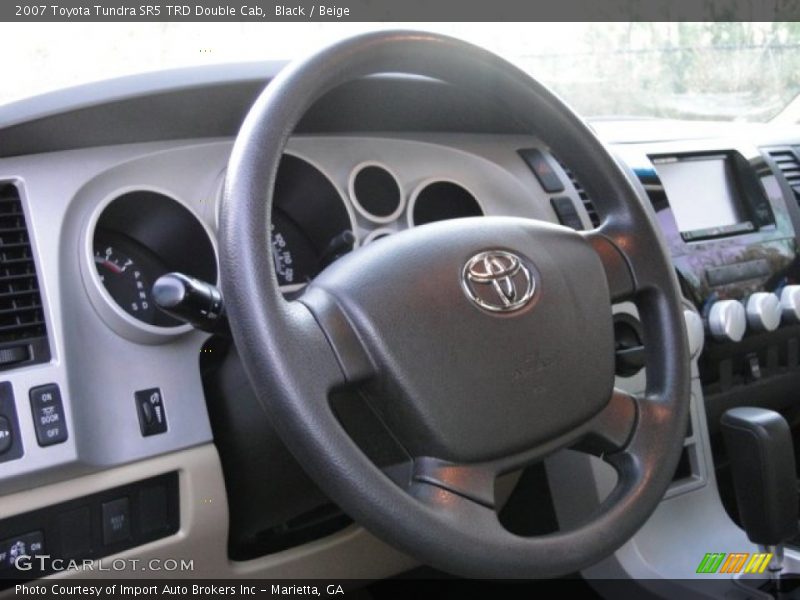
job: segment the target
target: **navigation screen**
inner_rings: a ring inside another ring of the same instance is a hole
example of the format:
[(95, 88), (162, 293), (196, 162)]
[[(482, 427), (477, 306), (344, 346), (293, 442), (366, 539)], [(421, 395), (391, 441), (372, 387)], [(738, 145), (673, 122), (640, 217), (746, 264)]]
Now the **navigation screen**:
[(687, 232), (735, 225), (746, 220), (741, 213), (728, 162), (725, 157), (709, 157), (656, 159), (654, 164), (680, 232)]

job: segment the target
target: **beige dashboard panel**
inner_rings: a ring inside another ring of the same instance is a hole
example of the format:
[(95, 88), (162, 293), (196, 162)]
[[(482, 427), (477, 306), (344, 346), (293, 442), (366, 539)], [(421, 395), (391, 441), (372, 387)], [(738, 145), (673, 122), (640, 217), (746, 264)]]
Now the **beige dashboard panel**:
[[(71, 570), (52, 576), (60, 578), (137, 578), (182, 577), (212, 579), (223, 578), (333, 578), (376, 579), (394, 575), (415, 566), (415, 561), (380, 541), (361, 527), (355, 526), (323, 539), (292, 549), (244, 562), (233, 562), (227, 558), (228, 509), (222, 471), (216, 448), (211, 444), (201, 446), (35, 489), (0, 497), (0, 515), (11, 516), (176, 470), (179, 474), (181, 525), (177, 534), (103, 559), (102, 564), (108, 565), (117, 558), (141, 560), (140, 564), (156, 559), (192, 561), (192, 569), (184, 571), (149, 571), (145, 576), (140, 569), (91, 571)], [(8, 597), (14, 590), (6, 590), (0, 597)], [(275, 482), (276, 493), (280, 493), (280, 482)]]

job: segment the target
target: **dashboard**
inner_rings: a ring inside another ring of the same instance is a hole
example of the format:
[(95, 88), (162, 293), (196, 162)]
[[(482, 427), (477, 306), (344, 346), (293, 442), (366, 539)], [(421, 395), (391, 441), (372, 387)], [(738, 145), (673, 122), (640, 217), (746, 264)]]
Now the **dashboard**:
[[(197, 566), (220, 576), (334, 572), (366, 577), (391, 575), (414, 564), (345, 520), (317, 536), (259, 553), (246, 544), (232, 549), (229, 525), (250, 509), (240, 503), (233, 463), (266, 470), (275, 483), (254, 493), (274, 496), (282, 486), (305, 486), (301, 478), (241, 455), (218, 422), (232, 419), (205, 379), (225, 345), (156, 309), (151, 286), (163, 274), (177, 271), (213, 285), (219, 280), (216, 234), (222, 185), (236, 127), (255, 92), (281, 65), (267, 65), (261, 70), (206, 71), (202, 86), (170, 76), (127, 80), (131, 93), (105, 97), (101, 89), (42, 99), (35, 114), (29, 104), (0, 112), (0, 131), (8, 140), (0, 160), (0, 529), (0, 564), (5, 537), (41, 532), (46, 547), (62, 542), (57, 523), (66, 512), (85, 509), (97, 530), (81, 557), (140, 551), (187, 554), (200, 542), (209, 543)], [(800, 229), (800, 129), (768, 126), (598, 121), (592, 125), (611, 148), (652, 211), (671, 253), (694, 329), (693, 346), (697, 375), (685, 458), (671, 495), (688, 494), (714, 480), (715, 463), (708, 458), (719, 414), (732, 405), (755, 402), (786, 410), (800, 381), (800, 279), (797, 234)], [(524, 216), (587, 231), (603, 220), (566, 156), (555, 157), (535, 136), (518, 130), (501, 112), (435, 82), (391, 76), (357, 83), (320, 101), (289, 142), (276, 179), (271, 254), (283, 292), (290, 298), (337, 258), (409, 228), (445, 219), (491, 215)], [(616, 306), (618, 384), (633, 392), (643, 390), (643, 361), (634, 308)], [(121, 538), (103, 536), (103, 518), (121, 496), (136, 526)], [(343, 548), (363, 558), (355, 565), (329, 559)], [(160, 505), (160, 527), (148, 528), (143, 513)], [(263, 527), (274, 528), (299, 516), (282, 513)], [(389, 109), (375, 109), (375, 99), (390, 97)], [(118, 122), (112, 133), (97, 123)], [(146, 100), (150, 113), (132, 110)], [(413, 97), (416, 109), (403, 108)]]

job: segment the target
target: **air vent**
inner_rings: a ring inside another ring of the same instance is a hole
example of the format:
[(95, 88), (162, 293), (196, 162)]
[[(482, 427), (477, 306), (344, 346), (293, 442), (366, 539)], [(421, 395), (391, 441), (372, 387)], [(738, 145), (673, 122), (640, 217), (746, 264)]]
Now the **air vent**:
[(50, 358), (46, 327), (38, 280), (28, 232), (19, 192), (15, 185), (0, 183), (0, 370), (24, 363), (43, 362)]
[(772, 150), (768, 153), (776, 163), (790, 186), (794, 192), (796, 198), (800, 203), (800, 162), (797, 156), (793, 150), (788, 149)]
[(573, 173), (561, 160), (557, 159), (559, 163), (573, 185), (584, 207), (587, 212), (592, 224), (595, 228), (599, 226), (601, 221), (600, 217), (592, 201), (589, 196)]

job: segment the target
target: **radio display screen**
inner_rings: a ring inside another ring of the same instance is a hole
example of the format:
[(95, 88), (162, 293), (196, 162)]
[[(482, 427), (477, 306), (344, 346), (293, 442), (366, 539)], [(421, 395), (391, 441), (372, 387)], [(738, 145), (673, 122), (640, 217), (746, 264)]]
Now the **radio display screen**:
[(701, 156), (660, 158), (653, 161), (680, 233), (704, 230), (723, 230), (747, 221), (733, 177), (732, 169), (727, 156)]

